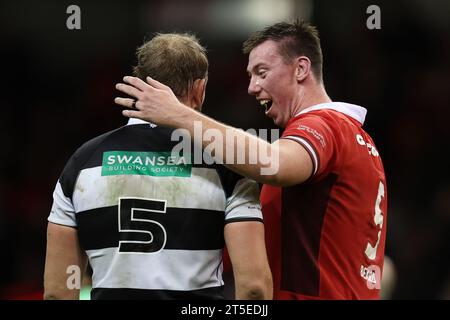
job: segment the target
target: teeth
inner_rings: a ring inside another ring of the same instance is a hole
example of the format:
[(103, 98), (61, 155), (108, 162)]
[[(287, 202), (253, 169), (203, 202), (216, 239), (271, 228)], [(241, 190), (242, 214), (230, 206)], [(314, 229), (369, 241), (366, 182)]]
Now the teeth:
[(266, 107), (267, 107), (268, 103), (269, 105), (270, 100), (266, 99), (262, 100), (259, 101), (259, 102), (261, 106)]

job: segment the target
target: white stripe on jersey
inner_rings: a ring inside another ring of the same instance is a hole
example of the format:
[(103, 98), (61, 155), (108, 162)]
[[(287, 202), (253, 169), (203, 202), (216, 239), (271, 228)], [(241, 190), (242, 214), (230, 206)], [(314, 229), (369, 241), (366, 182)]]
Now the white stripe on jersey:
[(224, 211), (226, 203), (225, 194), (218, 174), (215, 169), (205, 168), (192, 168), (192, 173), (191, 177), (157, 177), (145, 175), (123, 175), (101, 176), (102, 166), (81, 170), (73, 194), (73, 201), (76, 213), (92, 209), (118, 205), (118, 197), (134, 197), (152, 199), (167, 200), (167, 207), (203, 209), (210, 210)]
[(308, 150), (311, 155), (312, 155), (313, 167), (313, 172), (312, 176), (314, 176), (316, 173), (318, 169), (318, 158), (316, 153), (314, 149), (311, 145), (306, 139), (296, 136), (285, 136), (287, 137), (283, 137), (283, 139), (290, 139), (294, 140), (299, 143)]
[(225, 220), (234, 219), (234, 218), (251, 217), (258, 218), (262, 220), (263, 218), (261, 210), (261, 206), (259, 200), (259, 186), (255, 181), (245, 178), (238, 180), (235, 186), (231, 196), (227, 200), (227, 206), (225, 212)]
[(75, 215), (75, 210), (72, 203), (71, 199), (65, 196), (60, 183), (58, 180), (53, 195), (53, 199), (54, 199), (48, 221), (58, 224), (74, 227), (77, 226)]
[(224, 285), (222, 274), (222, 270), (223, 266), (221, 262), (222, 254), (222, 250), (163, 250), (154, 254), (134, 254), (118, 253), (118, 248), (107, 248), (98, 250), (90, 250), (86, 251), (94, 271), (92, 279), (93, 283), (93, 288), (99, 287), (104, 288), (124, 288), (168, 290), (193, 290)]

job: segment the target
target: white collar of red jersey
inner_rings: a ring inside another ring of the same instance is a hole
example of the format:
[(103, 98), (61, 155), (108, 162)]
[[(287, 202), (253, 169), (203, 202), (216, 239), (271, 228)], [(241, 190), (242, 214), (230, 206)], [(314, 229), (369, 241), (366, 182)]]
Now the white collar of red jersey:
[(144, 124), (148, 124), (153, 128), (157, 127), (157, 125), (140, 119), (134, 118), (130, 118), (127, 124), (128, 125)]
[(367, 111), (366, 109), (360, 106), (352, 104), (340, 102), (331, 102), (329, 103), (324, 103), (312, 106), (304, 109), (294, 116), (296, 117), (301, 114), (307, 113), (307, 112), (325, 109), (331, 109), (352, 117), (363, 125), (366, 117)]

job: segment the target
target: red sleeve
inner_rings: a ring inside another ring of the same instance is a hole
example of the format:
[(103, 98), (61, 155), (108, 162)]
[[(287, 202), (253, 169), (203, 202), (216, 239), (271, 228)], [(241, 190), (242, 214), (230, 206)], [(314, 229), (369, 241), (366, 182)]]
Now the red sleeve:
[(324, 118), (316, 115), (308, 114), (294, 118), (289, 123), (281, 138), (295, 141), (302, 145), (306, 149), (310, 156), (313, 163), (313, 172), (311, 178), (315, 179), (328, 174), (333, 166), (335, 155), (335, 140), (330, 127), (327, 123)]

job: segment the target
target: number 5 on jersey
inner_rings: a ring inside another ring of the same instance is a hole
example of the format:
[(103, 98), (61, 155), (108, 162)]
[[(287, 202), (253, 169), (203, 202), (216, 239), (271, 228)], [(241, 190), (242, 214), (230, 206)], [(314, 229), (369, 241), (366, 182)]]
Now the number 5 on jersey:
[(378, 236), (377, 241), (374, 247), (372, 246), (370, 242), (367, 245), (365, 252), (366, 256), (371, 260), (375, 260), (377, 252), (377, 250), (380, 240), (381, 236), (381, 232), (383, 224), (383, 213), (381, 207), (381, 203), (383, 199), (385, 196), (385, 191), (384, 184), (380, 181), (378, 189), (378, 192), (375, 203), (375, 209), (374, 222), (376, 226), (379, 226)]
[(163, 249), (167, 240), (167, 234), (165, 228), (160, 222), (162, 215), (166, 213), (166, 200), (160, 200), (137, 198), (129, 198), (123, 197), (119, 199), (118, 211), (119, 241), (119, 253), (157, 253)]

